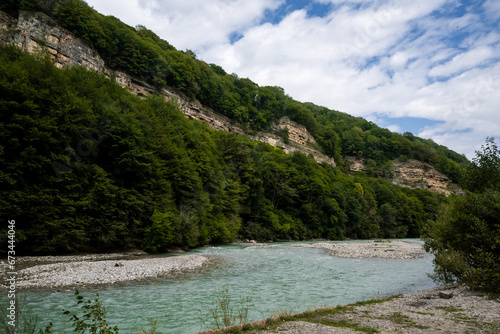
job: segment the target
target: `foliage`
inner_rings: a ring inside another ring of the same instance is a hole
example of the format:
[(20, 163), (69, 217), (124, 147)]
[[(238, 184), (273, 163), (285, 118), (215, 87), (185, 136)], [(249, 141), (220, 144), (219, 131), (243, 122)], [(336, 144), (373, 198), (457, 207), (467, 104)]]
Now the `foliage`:
[(486, 138), (486, 144), (482, 146), (482, 151), (476, 151), (476, 158), (473, 159), (473, 163), (468, 166), (464, 173), (463, 180), (461, 183), (464, 189), (472, 192), (483, 193), (489, 190), (496, 190), (500, 189), (500, 152), (494, 138)]
[[(313, 158), (300, 153), (286, 154), (280, 149), (230, 133), (213, 131), (201, 122), (186, 119), (175, 104), (166, 103), (162, 96), (138, 97), (132, 95), (107, 78), (82, 68), (57, 69), (48, 59), (28, 55), (13, 47), (2, 47), (0, 54), (0, 215), (16, 218), (17, 247), (26, 253), (105, 251), (135, 247), (158, 252), (173, 246), (192, 247), (209, 243), (231, 242), (237, 238), (271, 240), (418, 237), (423, 226), (434, 219), (440, 203), (447, 200), (444, 196), (421, 190), (400, 188), (385, 180), (361, 175), (354, 177), (344, 174), (341, 169), (317, 164)], [(280, 94), (276, 88), (267, 92)]]
[(81, 307), (83, 313), (80, 317), (66, 310), (62, 311), (67, 315), (70, 315), (73, 322), (74, 331), (83, 334), (87, 333), (94, 334), (119, 334), (118, 326), (111, 327), (106, 320), (106, 311), (99, 299), (99, 295), (97, 294), (93, 302), (90, 300), (85, 300), (83, 296), (76, 289), (75, 294), (78, 305), (82, 304)]
[(212, 297), (212, 305), (209, 311), (208, 320), (200, 309), (200, 319), (204, 325), (214, 329), (220, 329), (234, 325), (244, 323), (248, 321), (248, 313), (250, 298), (248, 297), (240, 297), (237, 301), (231, 294), (228, 287), (223, 285), (221, 290), (217, 294)]
[(158, 325), (158, 320), (157, 318), (153, 320), (151, 320), (151, 328), (147, 329), (142, 328), (135, 333), (136, 334), (156, 334), (156, 329), (157, 331), (159, 324)]
[(493, 138), (488, 138), (481, 151), (476, 152), (476, 157), (464, 173), (464, 181), (467, 191), (465, 195), (453, 197), (450, 203), (442, 209), (437, 221), (427, 232), (426, 247), (436, 255), (435, 261), (436, 267), (435, 279), (442, 281), (460, 280), (476, 288), (481, 288), (499, 293), (500, 281), (500, 185), (498, 174), (500, 176), (500, 154)]
[[(281, 87), (260, 87), (249, 79), (241, 78), (234, 74), (227, 74), (219, 65), (203, 63), (191, 50), (179, 51), (144, 26), (130, 27), (113, 17), (101, 15), (82, 0), (24, 0), (7, 2), (2, 8), (12, 13), (20, 9), (43, 11), (52, 17), (60, 24), (82, 39), (90, 46), (96, 50), (110, 68), (123, 71), (147, 81), (159, 89), (168, 86), (189, 98), (194, 99), (237, 122), (250, 132), (265, 129), (274, 121), (284, 116), (306, 126), (316, 139), (324, 153), (341, 163), (343, 156), (358, 156), (370, 160), (374, 165), (371, 170), (372, 176), (377, 176), (378, 170), (388, 161), (399, 157), (415, 159), (429, 163), (456, 182), (460, 179), (462, 165), (468, 161), (465, 157), (433, 142), (416, 137), (410, 133), (400, 135), (379, 127), (371, 122), (309, 103), (300, 103), (287, 96)], [(283, 133), (284, 142), (288, 141), (287, 134)]]

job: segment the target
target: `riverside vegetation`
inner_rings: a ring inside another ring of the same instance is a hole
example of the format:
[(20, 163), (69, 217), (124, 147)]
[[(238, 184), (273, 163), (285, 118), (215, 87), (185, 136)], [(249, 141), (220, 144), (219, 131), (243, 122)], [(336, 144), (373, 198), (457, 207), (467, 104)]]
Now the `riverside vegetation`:
[[(402, 135), (390, 132), (362, 119), (312, 104), (296, 102), (279, 87), (260, 87), (251, 81), (226, 72), (217, 65), (204, 63), (189, 51), (179, 51), (144, 27), (129, 27), (115, 18), (102, 16), (81, 0), (24, 1), (3, 1), (0, 8), (14, 16), (21, 10), (42, 11), (94, 48), (110, 68), (127, 72), (160, 88), (166, 86), (229, 117), (250, 132), (262, 129), (284, 116), (304, 125), (317, 141), (319, 150), (336, 159), (337, 167), (316, 163), (312, 157), (297, 153), (287, 155), (280, 149), (233, 134), (213, 131), (200, 122), (185, 119), (175, 103), (166, 103), (160, 94), (141, 99), (132, 95), (107, 78), (82, 68), (56, 69), (44, 55), (30, 56), (13, 47), (3, 46), (0, 51), (1, 169), (0, 212), (2, 216), (16, 217), (16, 244), (20, 252), (29, 253), (113, 251), (134, 248), (157, 252), (173, 247), (193, 247), (210, 243), (230, 242), (238, 238), (274, 240), (419, 237), (425, 225), (435, 220), (439, 205), (449, 200), (445, 196), (420, 190), (396, 187), (382, 177), (390, 172), (389, 166), (393, 159), (417, 159), (431, 164), (457, 183), (467, 158), (446, 148), (408, 133)], [(352, 155), (365, 158), (366, 172), (350, 176), (342, 157)]]
[[(464, 281), (473, 287), (497, 292), (500, 285), (500, 154), (493, 138), (489, 140), (470, 165), (465, 157), (446, 148), (408, 133), (398, 135), (359, 118), (312, 104), (296, 102), (279, 87), (260, 87), (251, 81), (225, 72), (221, 67), (198, 60), (192, 51), (179, 51), (144, 27), (131, 28), (115, 18), (102, 16), (81, 0), (11, 0), (0, 3), (0, 9), (14, 16), (21, 10), (43, 11), (94, 48), (111, 68), (128, 72), (160, 88), (168, 86), (230, 118), (250, 133), (263, 129), (284, 115), (305, 126), (315, 138), (321, 151), (335, 159), (339, 167), (316, 163), (313, 158), (299, 153), (287, 155), (280, 149), (233, 134), (213, 131), (205, 124), (184, 118), (175, 103), (167, 103), (160, 94), (142, 98), (132, 95), (105, 76), (77, 67), (58, 70), (45, 55), (29, 55), (12, 46), (0, 46), (0, 216), (16, 218), (16, 246), (20, 253), (33, 253), (103, 251), (140, 248), (150, 251), (162, 251), (174, 246), (193, 247), (210, 243), (230, 242), (238, 238), (273, 240), (418, 237), (425, 231), (427, 248), (436, 255), (436, 279)], [(447, 197), (424, 190), (401, 188), (383, 179), (389, 162), (394, 159), (405, 160), (410, 158), (429, 163), (463, 187), (466, 194)], [(350, 176), (344, 164), (344, 156), (357, 156), (366, 159), (366, 172)]]

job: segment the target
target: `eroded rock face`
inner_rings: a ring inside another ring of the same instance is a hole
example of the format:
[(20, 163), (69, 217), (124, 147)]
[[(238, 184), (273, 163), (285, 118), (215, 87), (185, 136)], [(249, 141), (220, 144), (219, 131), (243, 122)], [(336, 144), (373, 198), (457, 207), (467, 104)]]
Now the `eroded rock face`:
[(432, 166), (422, 162), (414, 160), (410, 160), (406, 162), (395, 162), (392, 166), (394, 173), (393, 183), (397, 185), (420, 189), (426, 189), (435, 192), (442, 193), (446, 195), (452, 194), (448, 187), (452, 184), (451, 180), (443, 174), (439, 172)]
[(349, 165), (349, 168), (351, 173), (360, 172), (366, 172), (366, 168), (364, 163), (364, 159), (355, 157), (345, 157)]
[[(119, 85), (127, 89), (132, 93), (139, 96), (147, 96), (157, 91), (154, 87), (123, 72), (111, 71), (99, 55), (82, 41), (74, 36), (68, 31), (60, 27), (49, 17), (43, 13), (27, 12), (21, 11), (18, 19), (13, 18), (0, 11), (0, 43), (13, 44), (30, 53), (48, 52), (58, 68), (78, 65), (102, 73), (115, 80)], [(286, 153), (301, 152), (307, 155), (311, 154), (318, 163), (325, 163), (335, 166), (335, 160), (314, 149), (304, 146), (309, 143), (316, 144), (313, 136), (309, 134), (305, 126), (296, 123), (285, 117), (271, 127), (271, 130), (276, 131), (288, 128), (291, 143), (287, 144), (283, 143), (281, 137), (269, 132), (261, 132), (254, 136), (245, 133), (243, 129), (236, 124), (232, 123), (228, 117), (221, 115), (195, 102), (184, 98), (170, 89), (163, 89), (161, 92), (167, 100), (176, 101), (187, 118), (205, 121), (212, 129), (231, 132), (246, 136), (252, 139), (267, 143), (275, 147), (281, 147)]]
[(101, 73), (106, 70), (105, 63), (97, 53), (80, 40), (64, 29), (60, 28), (54, 21), (43, 13), (27, 12), (21, 11), (17, 20), (10, 17), (2, 12), (0, 15), (0, 26), (2, 29), (2, 42), (16, 45), (20, 48), (30, 53), (34, 53), (42, 51), (48, 52), (55, 63), (57, 67), (81, 65), (89, 69), (97, 71)]
[[(405, 162), (395, 162), (392, 164), (390, 173), (391, 175), (390, 181), (399, 186), (412, 188), (415, 189), (426, 189), (433, 192), (442, 193), (448, 196), (449, 195), (454, 192), (462, 192), (457, 186), (455, 190), (453, 190), (449, 187), (453, 185), (451, 180), (445, 175), (436, 170), (433, 166), (416, 160), (409, 160)], [(366, 172), (364, 160), (356, 157), (346, 157), (351, 173), (359, 172)]]
[(292, 121), (287, 117), (282, 117), (279, 121), (276, 127), (281, 130), (288, 129), (289, 135), (289, 140), (290, 140), (301, 145), (306, 145), (310, 143), (316, 144), (314, 137), (309, 133), (305, 126)]

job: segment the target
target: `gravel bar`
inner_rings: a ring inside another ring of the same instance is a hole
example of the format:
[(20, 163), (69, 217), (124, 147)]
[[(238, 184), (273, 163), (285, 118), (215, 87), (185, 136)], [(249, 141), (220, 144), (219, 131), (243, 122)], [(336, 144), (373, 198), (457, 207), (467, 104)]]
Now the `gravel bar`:
[(326, 250), (330, 255), (335, 256), (349, 258), (375, 258), (398, 259), (412, 259), (421, 258), (425, 252), (422, 245), (415, 243), (400, 241), (385, 241), (381, 242), (375, 241), (370, 242), (354, 243), (325, 243), (303, 244), (295, 244), (291, 246), (297, 247), (318, 248)]
[(92, 257), (86, 260), (54, 263), (48, 264), (39, 264), (18, 271), (18, 277), (16, 285), (21, 288), (51, 288), (68, 287), (101, 284), (113, 284), (119, 282), (134, 281), (152, 278), (162, 277), (182, 272), (194, 270), (208, 265), (209, 258), (198, 255), (180, 255), (182, 256), (153, 257), (131, 260), (116, 259), (114, 260), (101, 260), (95, 261)]

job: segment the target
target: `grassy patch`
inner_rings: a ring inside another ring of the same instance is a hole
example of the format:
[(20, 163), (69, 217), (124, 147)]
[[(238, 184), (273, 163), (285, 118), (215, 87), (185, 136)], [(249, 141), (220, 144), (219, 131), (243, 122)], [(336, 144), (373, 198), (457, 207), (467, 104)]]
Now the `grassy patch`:
[(395, 312), (388, 316), (387, 319), (397, 324), (407, 324), (413, 322), (410, 317), (402, 314), (398, 312)]
[(386, 318), (396, 324), (401, 325), (404, 327), (410, 327), (422, 329), (428, 329), (429, 327), (427, 326), (419, 325), (415, 322), (408, 316), (400, 313), (401, 312), (395, 312), (393, 313)]
[(435, 308), (437, 308), (445, 311), (448, 312), (453, 313), (466, 311), (462, 308), (460, 308), (453, 306), (439, 306)]

